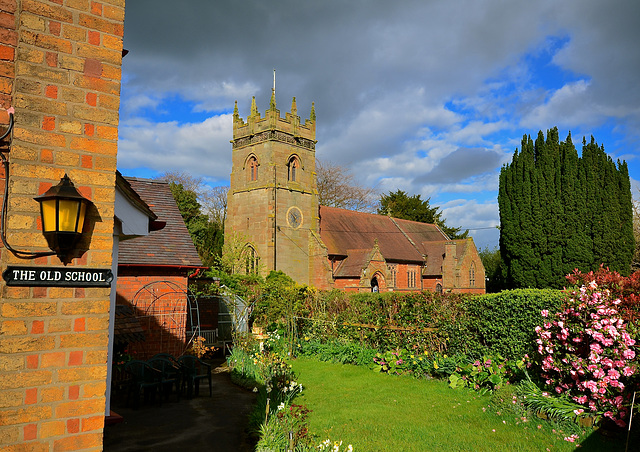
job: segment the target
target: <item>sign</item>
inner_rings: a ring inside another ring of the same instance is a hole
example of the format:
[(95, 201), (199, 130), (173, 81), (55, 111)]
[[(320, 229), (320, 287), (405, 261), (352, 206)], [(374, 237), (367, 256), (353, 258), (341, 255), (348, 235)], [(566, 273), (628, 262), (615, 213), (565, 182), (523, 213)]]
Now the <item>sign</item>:
[(57, 287), (110, 287), (113, 279), (113, 275), (110, 269), (79, 268), (77, 267), (68, 268), (62, 267), (19, 267), (10, 266), (2, 273), (7, 286), (34, 286)]

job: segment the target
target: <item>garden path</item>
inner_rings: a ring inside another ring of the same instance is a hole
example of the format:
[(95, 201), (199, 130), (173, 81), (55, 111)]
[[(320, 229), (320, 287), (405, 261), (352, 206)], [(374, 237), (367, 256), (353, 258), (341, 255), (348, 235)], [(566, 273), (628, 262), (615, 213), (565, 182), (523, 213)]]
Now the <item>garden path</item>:
[(173, 394), (167, 402), (163, 401), (162, 405), (141, 402), (137, 410), (124, 407), (124, 399), (113, 400), (112, 410), (123, 416), (124, 420), (118, 424), (106, 426), (104, 432), (104, 452), (144, 451), (171, 452), (183, 450), (248, 452), (252, 450), (246, 429), (249, 414), (255, 401), (255, 394), (233, 384), (225, 367), (216, 367), (213, 374), (213, 393), (211, 398), (207, 382), (201, 384), (199, 396), (191, 399), (182, 398), (178, 402)]

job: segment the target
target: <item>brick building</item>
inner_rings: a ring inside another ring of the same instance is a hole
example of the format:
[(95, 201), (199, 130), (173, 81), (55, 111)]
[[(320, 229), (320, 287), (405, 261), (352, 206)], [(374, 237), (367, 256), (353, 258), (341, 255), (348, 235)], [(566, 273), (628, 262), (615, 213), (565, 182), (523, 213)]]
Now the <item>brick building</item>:
[[(36, 252), (49, 250), (42, 232), (38, 203), (33, 200), (67, 174), (81, 194), (93, 202), (85, 222), (86, 235), (67, 266), (56, 256), (20, 258), (6, 247), (0, 247), (0, 260), (3, 271), (9, 266), (26, 266), (45, 270), (49, 268), (112, 269), (115, 230), (116, 166), (124, 9), (124, 0), (0, 0), (0, 111), (15, 107), (15, 123), (11, 134), (3, 143), (3, 154), (8, 161), (9, 173), (1, 176), (8, 179), (6, 223), (2, 225), (9, 245), (14, 249)], [(23, 451), (58, 451), (101, 450), (105, 412), (111, 293), (110, 287), (26, 287), (9, 285), (2, 280), (0, 288), (0, 450)], [(6, 113), (0, 121), (7, 124)]]
[(337, 288), (348, 291), (417, 291), (422, 290), (485, 293), (485, 275), (484, 268), (472, 239), (451, 240), (435, 225), (415, 222), (318, 205), (315, 146), (316, 119), (313, 104), (309, 120), (302, 122), (297, 114), (297, 105), (294, 97), (290, 111), (282, 118), (276, 104), (274, 91), (264, 118), (258, 112), (254, 98), (246, 122), (240, 117), (236, 103), (233, 116), (232, 169), (225, 228), (225, 241), (230, 241), (243, 252), (239, 271), (266, 273), (271, 270), (281, 270), (298, 282), (311, 285), (321, 289)]
[(204, 268), (172, 194), (168, 183), (161, 181), (124, 177), (131, 187), (151, 209), (158, 218), (152, 226), (153, 232), (147, 235), (120, 242), (118, 255), (117, 303), (132, 306), (145, 333), (145, 341), (132, 344), (130, 350), (144, 360), (157, 353), (166, 352), (178, 356), (183, 353), (190, 338), (187, 334), (190, 304), (187, 296), (188, 278)]

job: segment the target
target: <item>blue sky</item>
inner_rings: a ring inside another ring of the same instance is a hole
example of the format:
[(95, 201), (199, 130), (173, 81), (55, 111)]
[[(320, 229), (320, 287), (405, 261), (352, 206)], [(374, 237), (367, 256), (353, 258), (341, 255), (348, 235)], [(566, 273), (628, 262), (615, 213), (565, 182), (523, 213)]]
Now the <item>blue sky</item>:
[(499, 221), (497, 201), (498, 176), (501, 166), (510, 160), (523, 135), (558, 126), (561, 140), (571, 131), (574, 144), (593, 135), (612, 158), (627, 160), (635, 198), (639, 198), (640, 162), (640, 50), (639, 3), (632, 0), (503, 1), (499, 0), (401, 1), (362, 0), (357, 2), (282, 0), (215, 1), (189, 0), (177, 4), (166, 0), (133, 0), (126, 5), (124, 46), (131, 52), (124, 58), (118, 165), (124, 175), (152, 178), (166, 171), (183, 171), (204, 179), (210, 186), (227, 185), (231, 166), (231, 115), (236, 99), (242, 117), (246, 118), (253, 95), (261, 112), (268, 108), (274, 68), (277, 72), (277, 104), (282, 115), (289, 111), (292, 97), (296, 96), (299, 116), (308, 119), (312, 101), (317, 112), (317, 159), (348, 167), (361, 183), (384, 193), (401, 189), (421, 196), (442, 209), (448, 225), (469, 228), (479, 248), (497, 246)]

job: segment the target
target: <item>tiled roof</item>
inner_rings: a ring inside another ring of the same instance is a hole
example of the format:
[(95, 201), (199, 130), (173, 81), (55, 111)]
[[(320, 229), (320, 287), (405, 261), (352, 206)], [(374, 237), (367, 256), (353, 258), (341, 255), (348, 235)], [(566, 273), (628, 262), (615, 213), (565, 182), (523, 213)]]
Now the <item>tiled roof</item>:
[(348, 257), (341, 261), (339, 266), (336, 269), (334, 273), (334, 277), (360, 277), (362, 270), (367, 267), (370, 257), (371, 249), (367, 250), (347, 250), (348, 253)]
[(132, 265), (201, 267), (202, 263), (176, 204), (168, 183), (163, 181), (125, 177), (133, 189), (157, 216), (159, 221), (166, 221), (166, 225), (162, 230), (152, 231), (149, 235), (119, 242), (118, 264)]
[(456, 258), (461, 259), (467, 251), (467, 247), (470, 239), (461, 239), (457, 240), (438, 241), (430, 242), (424, 242), (421, 244), (424, 249), (427, 256), (427, 262), (422, 274), (427, 275), (442, 275), (442, 270), (443, 260), (445, 253), (445, 244), (453, 242), (456, 244)]
[(436, 225), (405, 220), (393, 219), (386, 216), (353, 211), (331, 207), (320, 206), (320, 232), (322, 240), (327, 247), (329, 255), (345, 256), (349, 254), (346, 250), (371, 250), (377, 238), (380, 250), (386, 261), (423, 262), (423, 254), (426, 254), (422, 242), (447, 240), (446, 236)]

